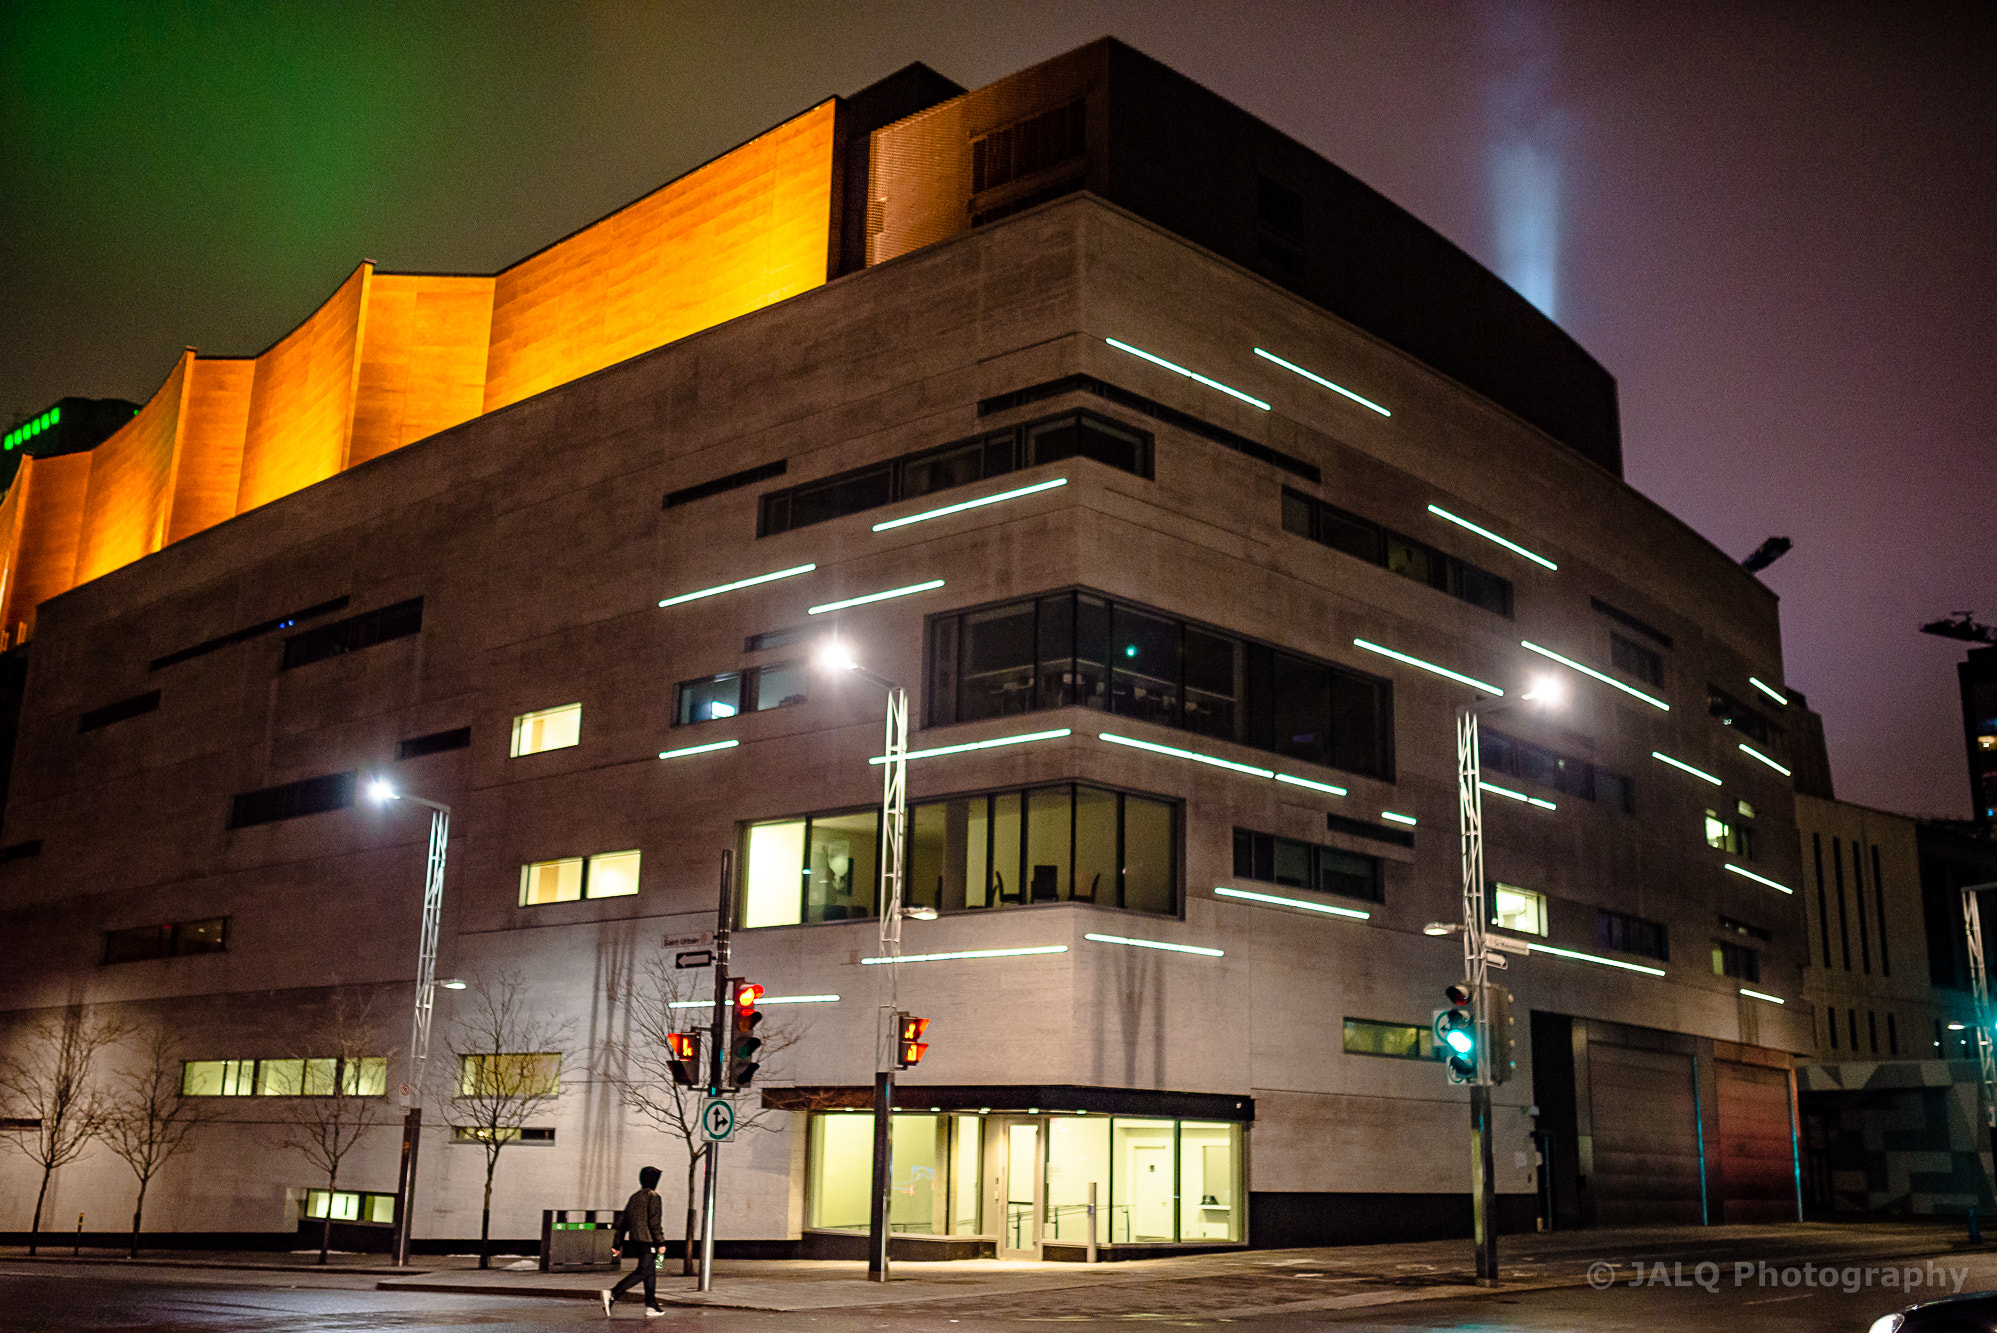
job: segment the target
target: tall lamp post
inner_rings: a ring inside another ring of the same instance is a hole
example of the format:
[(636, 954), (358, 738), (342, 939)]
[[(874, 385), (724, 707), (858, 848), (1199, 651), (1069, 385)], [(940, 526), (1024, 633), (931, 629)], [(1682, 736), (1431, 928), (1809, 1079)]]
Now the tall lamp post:
[[(431, 826), (419, 939), (418, 972), (415, 986), (409, 1059), (408, 1100), (396, 1198), (394, 1261), (400, 1267), (408, 1264), (422, 1113), (423, 1078), (427, 1059), (433, 1006), (442, 896), (451, 810), (447, 805), (397, 791), (384, 779), (370, 781), (366, 794), (376, 805), (402, 799), (431, 809)], [(452, 988), (462, 988), (463, 982), (446, 982)]]
[[(892, 1145), (891, 1138), (894, 1055), (896, 1049), (893, 1014), (898, 998), (898, 963), (904, 882), (903, 867), (906, 818), (906, 765), (908, 742), (908, 695), (904, 687), (859, 665), (847, 647), (836, 639), (829, 639), (817, 654), (820, 666), (829, 671), (850, 673), (886, 691), (887, 698), (882, 809), (882, 846), (879, 885), (881, 956), (888, 958), (888, 1003), (878, 1010), (874, 1092), (874, 1134), (867, 1279), (887, 1282)], [(933, 912), (917, 912), (925, 918)]]

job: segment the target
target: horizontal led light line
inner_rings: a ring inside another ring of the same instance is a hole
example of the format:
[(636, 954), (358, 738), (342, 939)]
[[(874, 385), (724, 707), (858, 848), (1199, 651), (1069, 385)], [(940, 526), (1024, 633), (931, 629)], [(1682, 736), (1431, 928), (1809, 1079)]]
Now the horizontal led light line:
[(1344, 796), (1348, 794), (1348, 789), (1339, 786), (1298, 777), (1277, 771), (1274, 775), (1275, 781), (1333, 795)]
[(1205, 947), (1090, 933), (1083, 936), (1088, 941), (1114, 944), (1218, 958), (1224, 956), (1224, 950)]
[(1255, 354), (1375, 412), (1384, 417), (1391, 417), (1392, 413), (1384, 407), (1348, 389), (1259, 347), (1254, 347)]
[(862, 965), (873, 965), (897, 962), (906, 963), (966, 960), (1056, 954), (1068, 952), (1068, 945), (1043, 946), (901, 955), (897, 958), (881, 957), (867, 957), (859, 960)]
[(814, 562), (685, 594), (659, 601), (657, 606), (664, 608), (815, 571), (817, 567)]
[(1471, 521), (1458, 516), (1432, 503), (1427, 506), (1428, 512), (1462, 527), (1549, 570), (1558, 570), (1557, 564)]
[(1787, 1002), (1780, 997), (1743, 987), (1739, 989), (1739, 994), (1745, 996), (1773, 1003), (1779, 1005), (1783, 1005)]
[(1227, 887), (1216, 887), (1214, 892), (1220, 896), (1362, 920), (1370, 920), (1369, 912), (1326, 904)]
[(736, 739), (721, 741), (679, 748), (659, 753), (658, 759), (670, 759), (718, 751), (737, 747), (741, 743)]
[[(773, 996), (765, 995), (757, 1000), (757, 1005), (811, 1004), (838, 1002), (841, 997), (836, 994), (817, 995)], [(668, 1007), (672, 1009), (701, 1008), (711, 1008), (714, 1001), (705, 999), (670, 1001)], [(723, 1007), (733, 1007), (733, 996), (724, 996), (722, 1000)]]
[(1717, 786), (1723, 785), (1721, 779), (1691, 765), (1660, 752), (1652, 750), (1651, 757)]
[[(1053, 730), (994, 738), (981, 741), (908, 752), (904, 757), (908, 760), (912, 760), (998, 748), (1019, 744), (1065, 737), (1072, 734), (1071, 729), (1063, 728)], [(876, 756), (869, 759), (871, 765), (886, 764), (886, 756)]]
[(1057, 478), (1051, 480), (875, 524), (871, 531), (881, 532), (990, 505), (1011, 499), (1059, 488), (1067, 484), (1067, 478)]
[(1277, 776), (1273, 770), (1240, 763), (1170, 746), (1144, 741), (1109, 733), (1099, 733), (1100, 740), (1194, 761), (1262, 778), (1273, 778)]
[(1744, 743), (1739, 743), (1736, 748), (1786, 777), (1793, 776), (1792, 770)]
[(1730, 862), (1726, 862), (1723, 867), (1728, 871), (1786, 894), (1793, 894), (1793, 889), (1778, 882)]
[(1416, 817), (1392, 811), (1381, 811), (1381, 817), (1387, 820), (1412, 827), (1419, 823)]
[(1569, 959), (1597, 964), (1659, 977), (1666, 976), (1665, 970), (1536, 943), (1529, 945), (1532, 954), (1546, 953)]
[(1751, 675), (1748, 682), (1755, 688), (1781, 706), (1788, 707), (1789, 700), (1785, 695)]
[(1475, 679), (1440, 666), (1356, 637), (1352, 642), (1359, 647), (1489, 693), (1502, 697), (1506, 693), (1502, 688)]
[(1521, 641), (1521, 646), (1639, 699), (1663, 711), (1670, 711), (1669, 704), (1625, 683), (1555, 652), (1528, 641)]
[(1107, 344), (1140, 358), (1265, 411), (1271, 410), (1270, 404), (1229, 386), (1180, 366), (1114, 338), (1105, 338)]
[(945, 581), (939, 578), (921, 583), (840, 600), (807, 608), (808, 615), (817, 615), (929, 591), (945, 586)]
[(1487, 791), (1538, 807), (1550, 811), (1558, 809), (1556, 803), (1537, 798), (1515, 790), (1487, 782), (1480, 778), (1478, 784), (1481, 790)]

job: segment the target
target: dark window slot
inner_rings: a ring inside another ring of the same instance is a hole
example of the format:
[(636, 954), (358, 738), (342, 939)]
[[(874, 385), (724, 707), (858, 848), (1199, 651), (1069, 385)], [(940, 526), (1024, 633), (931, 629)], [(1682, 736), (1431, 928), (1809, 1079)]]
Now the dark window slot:
[(1391, 827), (1335, 814), (1328, 814), (1326, 818), (1328, 831), (1409, 848), (1414, 847), (1414, 830)]
[(1566, 795), (1610, 805), (1627, 813), (1633, 813), (1633, 779), (1597, 766), (1593, 762), (1557, 752), (1551, 748), (1487, 728), (1480, 728), (1479, 758), (1481, 770), (1491, 774), (1501, 774), (1554, 789)]
[(1513, 613), (1513, 585), (1506, 579), (1415, 539), (1305, 494), (1285, 488), (1282, 498), (1281, 520), (1284, 530), (1368, 562), (1508, 619)]
[(287, 638), (280, 670), (292, 669), (420, 633), (424, 600), (420, 597), (348, 618), (314, 630)]
[(1598, 598), (1590, 597), (1591, 606), (1595, 611), (1624, 626), (1648, 637), (1667, 650), (1673, 648), (1673, 641), (1671, 637), (1648, 623)]
[(118, 722), (156, 711), (160, 705), (162, 692), (157, 689), (84, 712), (79, 719), (78, 730), (79, 734), (103, 728)]
[(1601, 908), (1598, 920), (1600, 945), (1612, 951), (1630, 953), (1669, 962), (1668, 930), (1665, 924)]
[(0, 847), (0, 864), (32, 857), (38, 855), (42, 849), (42, 839), (31, 839)]
[(288, 628), (302, 621), (345, 609), (351, 600), (344, 595), (322, 603), (214, 638), (153, 660), (148, 669), (156, 671), (281, 629)]
[(233, 799), (229, 825), (232, 829), (276, 822), (348, 808), (353, 804), (355, 773), (346, 771), (236, 795)]
[(1782, 730), (1756, 710), (1721, 688), (1708, 684), (1709, 714), (1722, 723), (1763, 744), (1769, 743), (1771, 734)]
[(787, 469), (787, 460), (778, 460), (771, 463), (746, 469), (721, 477), (669, 492), (663, 497), (662, 508), (667, 509), (784, 475)]
[(467, 726), (399, 741), (396, 757), (398, 761), (411, 759), (431, 754), (467, 748), (471, 745), (471, 728)]
[(972, 190), (974, 194), (998, 187), (1083, 155), (1086, 150), (1086, 102), (1081, 98), (972, 140)]
[(1080, 391), (1137, 412), (1276, 467), (1316, 484), (1322, 480), (1321, 471), (1314, 465), (1152, 399), (1087, 375), (1075, 375), (980, 400), (977, 415), (985, 416)]
[(1236, 827), (1234, 831), (1234, 876), (1309, 891), (1327, 893), (1378, 903), (1383, 901), (1382, 864), (1378, 858)]

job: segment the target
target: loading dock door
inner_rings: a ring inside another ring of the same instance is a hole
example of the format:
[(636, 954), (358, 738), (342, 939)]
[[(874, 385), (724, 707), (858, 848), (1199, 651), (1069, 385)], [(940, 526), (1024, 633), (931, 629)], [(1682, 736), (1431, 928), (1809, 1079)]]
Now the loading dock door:
[(1591, 1179), (1597, 1222), (1603, 1226), (1666, 1223), (1696, 1224), (1702, 1221), (1699, 1148), (1691, 1056), (1591, 1042), (1589, 1048), (1593, 1174)]
[(1787, 1071), (1723, 1060), (1715, 1064), (1720, 1195), (1719, 1220), (1733, 1224), (1796, 1220), (1796, 1194)]

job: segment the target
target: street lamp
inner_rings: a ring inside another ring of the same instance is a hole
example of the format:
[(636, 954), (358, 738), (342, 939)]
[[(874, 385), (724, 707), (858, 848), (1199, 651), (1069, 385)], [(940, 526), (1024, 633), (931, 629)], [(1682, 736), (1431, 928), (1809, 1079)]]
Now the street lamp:
[[(831, 637), (822, 644), (816, 659), (823, 670), (854, 675), (887, 691), (879, 897), (881, 954), (893, 961), (899, 954), (901, 920), (905, 914), (918, 919), (935, 919), (934, 908), (903, 909), (903, 869), (906, 814), (906, 762), (908, 743), (908, 695), (902, 686), (861, 666), (847, 645)], [(890, 1001), (878, 1013), (874, 1102), (874, 1145), (868, 1257), (868, 1280), (887, 1282), (891, 1169), (891, 1124), (895, 1037), (891, 1016), (898, 1003), (897, 965), (891, 960), (887, 971)]]
[[(397, 1189), (394, 1247), (394, 1263), (407, 1267), (412, 1225), (411, 1217), (420, 1142), (423, 1078), (427, 1057), (436, 979), (435, 975), (450, 815), (450, 806), (397, 791), (386, 779), (376, 778), (366, 784), (366, 797), (377, 806), (402, 799), (431, 809), (431, 826), (419, 939), (418, 971), (414, 999), (409, 1063), (408, 1100)], [(441, 983), (446, 989), (463, 989), (466, 983), (455, 977)]]

